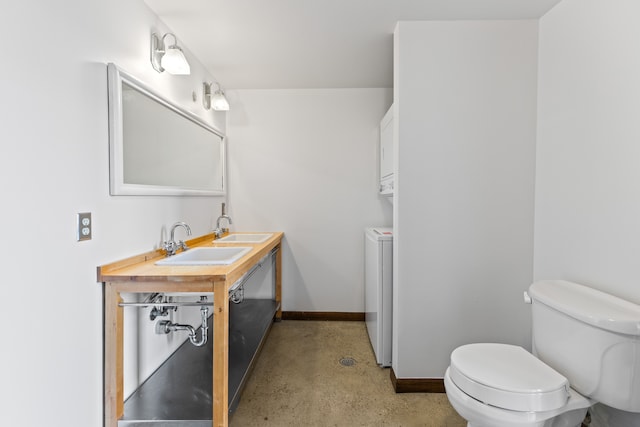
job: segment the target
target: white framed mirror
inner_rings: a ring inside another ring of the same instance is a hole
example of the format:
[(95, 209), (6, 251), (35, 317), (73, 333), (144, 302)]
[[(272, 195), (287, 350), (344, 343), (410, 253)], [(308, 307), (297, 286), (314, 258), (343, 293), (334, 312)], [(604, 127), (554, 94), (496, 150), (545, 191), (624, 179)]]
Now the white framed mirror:
[(225, 194), (225, 136), (200, 118), (171, 102), (110, 62), (107, 67), (109, 99), (110, 190), (110, 195), (135, 195), (208, 196)]

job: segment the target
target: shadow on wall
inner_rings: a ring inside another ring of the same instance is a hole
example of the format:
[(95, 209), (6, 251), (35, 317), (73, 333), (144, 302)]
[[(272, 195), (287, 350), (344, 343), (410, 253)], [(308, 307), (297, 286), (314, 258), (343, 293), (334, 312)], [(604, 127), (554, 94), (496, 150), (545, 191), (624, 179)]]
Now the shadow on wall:
[[(303, 310), (312, 307), (312, 300), (303, 276), (287, 238), (286, 232), (285, 237), (282, 242), (282, 264), (283, 268), (282, 289), (282, 306), (283, 311), (287, 309), (290, 310)], [(292, 304), (295, 300), (296, 305), (301, 303), (301, 307), (292, 307), (286, 303)]]

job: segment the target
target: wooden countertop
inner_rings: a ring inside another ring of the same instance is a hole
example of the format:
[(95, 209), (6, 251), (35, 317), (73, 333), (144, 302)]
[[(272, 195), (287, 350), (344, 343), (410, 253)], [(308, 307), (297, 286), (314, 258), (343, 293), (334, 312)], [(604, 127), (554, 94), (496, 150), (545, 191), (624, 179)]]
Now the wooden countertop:
[(203, 247), (253, 247), (251, 251), (237, 261), (229, 265), (191, 266), (167, 266), (155, 265), (156, 261), (165, 257), (165, 251), (161, 249), (156, 250), (101, 266), (97, 267), (97, 276), (98, 282), (137, 282), (143, 287), (145, 282), (171, 282), (174, 286), (178, 281), (186, 285), (190, 282), (212, 282), (226, 281), (229, 287), (256, 263), (280, 243), (284, 232), (271, 232), (272, 236), (263, 243), (216, 243), (213, 233), (185, 241), (190, 248)]

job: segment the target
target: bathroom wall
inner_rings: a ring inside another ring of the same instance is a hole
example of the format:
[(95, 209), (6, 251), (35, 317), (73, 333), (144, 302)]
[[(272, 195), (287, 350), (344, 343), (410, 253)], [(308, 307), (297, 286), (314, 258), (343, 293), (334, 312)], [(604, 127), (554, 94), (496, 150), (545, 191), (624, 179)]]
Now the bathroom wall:
[[(224, 127), (224, 114), (216, 116), (191, 100), (192, 90), (199, 95), (202, 81), (211, 78), (187, 50), (193, 73), (188, 77), (155, 73), (149, 63), (149, 37), (152, 29), (166, 29), (140, 0), (99, 1), (65, 0), (54, 2), (28, 0), (5, 3), (0, 16), (0, 37), (5, 41), (0, 72), (0, 130), (1, 134), (0, 177), (2, 240), (0, 255), (2, 270), (2, 353), (0, 367), (0, 426), (100, 426), (102, 422), (102, 290), (96, 279), (96, 266), (158, 247), (169, 226), (178, 219), (189, 222), (195, 235), (208, 232), (219, 212), (222, 198), (134, 197), (109, 197), (108, 167), (107, 84), (105, 63), (114, 62), (218, 127)], [(76, 242), (76, 212), (92, 211), (94, 225), (92, 241)]]
[(227, 92), (233, 107), (227, 125), (229, 144), (229, 190), (230, 214), (237, 230), (280, 230), (285, 232), (283, 251), (283, 310), (288, 311), (364, 312), (364, 227), (391, 224), (391, 204), (377, 195), (377, 166), (379, 122), (391, 103), (391, 89), (303, 89), (298, 90), (240, 90)]
[[(640, 3), (633, 0), (564, 0), (540, 20), (539, 88), (535, 229), (534, 279), (566, 279), (585, 284), (640, 304), (640, 265), (638, 261), (640, 252), (640, 122), (638, 118), (640, 110)], [(611, 410), (598, 404), (592, 411), (592, 427), (640, 425), (640, 415)]]
[(396, 190), (394, 205), (394, 289), (393, 368), (397, 378), (442, 378), (449, 361), (450, 352), (459, 345), (472, 342), (493, 341), (530, 346), (529, 306), (524, 304), (522, 294), (532, 280), (533, 222), (536, 101), (537, 21), (498, 21), (398, 22), (394, 39), (394, 101), (397, 145), (395, 154)]

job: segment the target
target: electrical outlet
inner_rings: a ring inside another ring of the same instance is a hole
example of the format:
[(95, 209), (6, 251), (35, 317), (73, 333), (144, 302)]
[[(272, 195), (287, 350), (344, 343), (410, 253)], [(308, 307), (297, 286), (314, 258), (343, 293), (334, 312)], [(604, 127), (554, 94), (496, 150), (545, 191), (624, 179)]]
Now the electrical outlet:
[(91, 240), (92, 236), (92, 221), (90, 212), (83, 213), (77, 213), (77, 241)]

